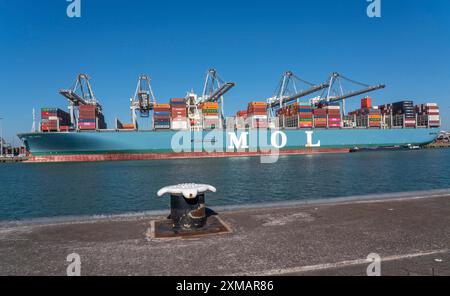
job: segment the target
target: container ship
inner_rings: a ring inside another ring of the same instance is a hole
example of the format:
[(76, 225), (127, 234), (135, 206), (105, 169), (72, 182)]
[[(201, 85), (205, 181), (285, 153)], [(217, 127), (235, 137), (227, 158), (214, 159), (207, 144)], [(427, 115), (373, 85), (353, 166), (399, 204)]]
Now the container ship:
[[(386, 85), (367, 85), (345, 77), (338, 73), (332, 73), (327, 81), (321, 84), (314, 84), (300, 78), (290, 71), (284, 72), (274, 95), (265, 100), (249, 102), (246, 109), (237, 112), (235, 116), (224, 117), (224, 96), (236, 83), (223, 81), (214, 69), (209, 69), (206, 75), (203, 92), (200, 96), (191, 91), (183, 98), (171, 98), (168, 103), (157, 103), (148, 76), (140, 74), (134, 95), (130, 99), (131, 123), (123, 123), (116, 117), (114, 128), (107, 128), (101, 105), (93, 93), (89, 76), (79, 73), (73, 86), (59, 91), (69, 102), (68, 112), (58, 108), (41, 108), (39, 128), (31, 132), (18, 134), (28, 151), (30, 162), (59, 162), (188, 158), (255, 156), (271, 154), (275, 151), (279, 155), (323, 153), (344, 153), (356, 148), (389, 147), (408, 145), (424, 145), (433, 141), (438, 135), (440, 125), (439, 106), (433, 102), (415, 105), (413, 101), (405, 100), (379, 105), (373, 104), (374, 100), (365, 94), (384, 88)], [(346, 113), (346, 100), (363, 95), (360, 108)], [(359, 90), (345, 92), (341, 86), (346, 83), (356, 84)], [(138, 117), (150, 124), (148, 129), (138, 127)]]

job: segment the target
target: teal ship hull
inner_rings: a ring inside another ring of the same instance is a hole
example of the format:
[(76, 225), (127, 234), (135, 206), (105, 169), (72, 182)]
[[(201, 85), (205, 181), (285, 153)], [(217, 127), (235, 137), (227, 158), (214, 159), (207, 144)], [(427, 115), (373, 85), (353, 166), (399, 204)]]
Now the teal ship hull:
[(206, 131), (196, 132), (166, 130), (162, 131), (106, 131), (74, 132), (24, 133), (18, 135), (31, 154), (31, 160), (38, 161), (86, 161), (142, 159), (188, 158), (256, 155), (276, 151), (282, 154), (296, 154), (330, 152), (346, 152), (355, 147), (361, 148), (406, 145), (422, 145), (432, 142), (438, 135), (439, 129), (367, 129), (315, 129), (307, 130), (299, 129), (274, 131), (262, 130), (240, 131), (229, 131), (223, 130), (211, 132)]

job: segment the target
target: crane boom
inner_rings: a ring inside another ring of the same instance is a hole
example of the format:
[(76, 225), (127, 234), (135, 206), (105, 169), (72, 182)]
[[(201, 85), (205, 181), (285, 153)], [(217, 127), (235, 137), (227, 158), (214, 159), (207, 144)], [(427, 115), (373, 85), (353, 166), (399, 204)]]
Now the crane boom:
[[(76, 106), (83, 105), (89, 105), (89, 104), (98, 106), (101, 110), (101, 105), (97, 101), (90, 84), (89, 79), (90, 79), (88, 75), (83, 73), (78, 75), (75, 83), (72, 89), (63, 89), (59, 90), (60, 94), (68, 99), (72, 104)], [(78, 90), (81, 92), (81, 96), (76, 93)], [(84, 89), (84, 85), (88, 89), (86, 90)]]
[(60, 91), (59, 89), (59, 93), (65, 97), (70, 101), (76, 105), (76, 106), (81, 105), (87, 105), (87, 101), (82, 98), (72, 90), (65, 89), (61, 89)]
[(328, 83), (323, 83), (321, 84), (312, 86), (312, 87), (308, 89), (297, 93), (293, 95), (288, 97), (281, 100), (279, 99), (274, 102), (270, 103), (272, 108), (276, 106), (281, 103), (281, 102), (286, 103), (296, 100), (300, 98), (308, 95), (318, 91), (326, 88), (330, 86), (329, 85)]
[(331, 102), (335, 102), (339, 101), (356, 96), (370, 92), (380, 89), (386, 88), (384, 84), (381, 84), (379, 85), (370, 86), (364, 89), (358, 91), (354, 91), (347, 94), (335, 97), (330, 97), (329, 100)]
[(213, 94), (205, 99), (204, 102), (214, 102), (218, 101), (220, 97), (221, 97), (235, 86), (235, 83), (231, 82), (228, 82), (219, 87)]

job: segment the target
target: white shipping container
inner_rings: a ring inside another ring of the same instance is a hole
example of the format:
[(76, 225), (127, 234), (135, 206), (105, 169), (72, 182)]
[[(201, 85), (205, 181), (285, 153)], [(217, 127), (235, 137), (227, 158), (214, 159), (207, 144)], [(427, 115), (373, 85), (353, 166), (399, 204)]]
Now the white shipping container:
[(49, 116), (48, 119), (51, 120), (58, 120), (58, 117), (56, 116)]
[(267, 118), (267, 115), (254, 115), (247, 118), (251, 119), (249, 120), (256, 119), (263, 120), (267, 120), (268, 116)]
[(427, 113), (434, 113), (439, 114), (439, 112), (440, 114), (439, 109), (431, 109), (427, 110)]
[(437, 107), (438, 106), (437, 103), (426, 103), (425, 106), (430, 107)]
[(188, 125), (186, 121), (172, 121), (171, 126), (172, 129), (187, 129), (188, 127)]
[(428, 118), (428, 120), (433, 121), (438, 121), (440, 120), (440, 116), (438, 115), (429, 115)]

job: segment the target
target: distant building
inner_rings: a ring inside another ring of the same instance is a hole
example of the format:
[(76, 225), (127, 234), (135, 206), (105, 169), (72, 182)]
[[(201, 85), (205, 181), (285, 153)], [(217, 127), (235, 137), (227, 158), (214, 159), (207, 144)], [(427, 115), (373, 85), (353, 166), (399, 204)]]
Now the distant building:
[(8, 154), (9, 151), (11, 151), (11, 145), (6, 142), (3, 138), (0, 138), (0, 148), (3, 147), (3, 152), (2, 150), (0, 154), (2, 154), (3, 155)]
[(442, 130), (437, 138), (437, 141), (446, 142), (450, 142), (450, 132), (443, 131)]

